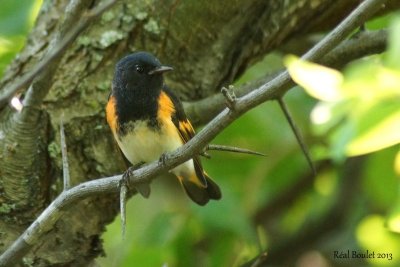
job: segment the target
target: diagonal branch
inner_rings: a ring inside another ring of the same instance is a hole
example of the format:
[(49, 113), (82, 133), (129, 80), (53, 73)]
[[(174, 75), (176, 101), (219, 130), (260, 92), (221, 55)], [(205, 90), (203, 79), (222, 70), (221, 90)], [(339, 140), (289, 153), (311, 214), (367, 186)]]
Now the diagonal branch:
[[(284, 95), (286, 91), (290, 89), (291, 81), (287, 70), (271, 81), (265, 84), (244, 96), (236, 99), (234, 110), (226, 108), (219, 114), (201, 131), (186, 144), (174, 151), (165, 155), (164, 160), (154, 162), (134, 171), (130, 179), (130, 184), (135, 184), (147, 182), (153, 177), (186, 161), (199, 152), (218, 134), (241, 115), (258, 105), (266, 101), (275, 99)], [(86, 197), (95, 195), (117, 193), (119, 188), (119, 182), (122, 176), (119, 175), (90, 181), (83, 183), (61, 193), (42, 213), (28, 228), (0, 257), (0, 266), (11, 266), (19, 261), (26, 253), (29, 249), (39, 241), (44, 233), (52, 229), (53, 225), (62, 214), (62, 210), (68, 208), (74, 203)], [(360, 26), (366, 19), (376, 12), (387, 0), (367, 0), (362, 3), (341, 23), (337, 27), (306, 54), (303, 58), (309, 60), (317, 60), (336, 46), (356, 28)]]
[[(329, 53), (320, 58), (317, 62), (330, 67), (341, 68), (350, 61), (369, 55), (383, 52), (386, 48), (387, 30), (377, 30), (375, 31), (371, 31), (361, 32), (349, 39), (344, 41)], [(195, 125), (204, 124), (209, 121), (225, 107), (226, 98), (219, 93), (217, 93), (201, 100), (193, 102), (185, 102), (184, 105), (186, 113), (188, 114), (191, 120)], [(254, 81), (235, 87), (235, 94), (238, 96), (242, 96), (248, 93), (254, 89), (276, 78), (276, 74), (271, 75), (271, 74)], [(292, 81), (290, 86), (295, 86)]]
[[(19, 90), (22, 90), (28, 86), (35, 78), (38, 75), (48, 68), (50, 64), (56, 62), (59, 57), (69, 46), (83, 30), (87, 28), (91, 22), (106, 10), (112, 6), (117, 0), (110, 0), (102, 5), (97, 7), (83, 15), (80, 21), (69, 31), (66, 34), (52, 49), (45, 57), (45, 58), (36, 65), (35, 68), (24, 75), (18, 80), (2, 90), (0, 93), (0, 109), (2, 109)], [(30, 92), (27, 97), (26, 104), (31, 104), (32, 102), (36, 102), (35, 100), (37, 93)], [(39, 101), (45, 96), (46, 92), (43, 92), (38, 98)]]

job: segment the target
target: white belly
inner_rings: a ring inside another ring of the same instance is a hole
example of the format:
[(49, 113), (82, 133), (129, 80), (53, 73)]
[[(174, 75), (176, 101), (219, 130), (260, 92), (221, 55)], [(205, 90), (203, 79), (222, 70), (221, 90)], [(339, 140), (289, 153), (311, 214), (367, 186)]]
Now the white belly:
[[(133, 132), (121, 138), (116, 138), (119, 146), (127, 159), (134, 165), (142, 162), (147, 163), (158, 160), (163, 153), (173, 151), (182, 145), (180, 137), (173, 124), (169, 125), (163, 125), (159, 131), (150, 131), (146, 122), (136, 122), (133, 127)], [(173, 169), (172, 172), (176, 175), (183, 176), (190, 175), (194, 170), (193, 161), (189, 160)]]

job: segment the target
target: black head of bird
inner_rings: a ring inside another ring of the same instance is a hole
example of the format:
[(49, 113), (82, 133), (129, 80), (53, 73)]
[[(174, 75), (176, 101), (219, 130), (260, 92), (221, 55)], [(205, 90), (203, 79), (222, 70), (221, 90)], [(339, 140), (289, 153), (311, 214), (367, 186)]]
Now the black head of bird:
[[(147, 52), (136, 52), (125, 57), (118, 62), (115, 69), (115, 73), (113, 83), (114, 88), (121, 91), (130, 90), (136, 90), (138, 94), (141, 91), (158, 90), (162, 88), (163, 82), (163, 76), (162, 74), (173, 69), (172, 67), (162, 65), (156, 57)], [(123, 92), (119, 92), (124, 94)]]

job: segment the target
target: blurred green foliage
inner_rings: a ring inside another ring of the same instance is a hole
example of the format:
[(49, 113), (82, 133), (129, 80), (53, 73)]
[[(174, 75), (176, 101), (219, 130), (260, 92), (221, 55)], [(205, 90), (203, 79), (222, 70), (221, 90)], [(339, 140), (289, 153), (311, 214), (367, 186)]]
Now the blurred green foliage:
[(386, 53), (382, 55), (365, 58), (352, 63), (345, 69), (343, 74), (338, 71), (298, 59), (292, 56), (286, 58), (288, 69), (293, 79), (299, 84), (303, 86), (310, 95), (320, 100), (311, 113), (311, 118), (316, 132), (322, 136), (330, 136), (330, 145), (326, 153), (338, 160), (342, 160), (347, 156), (355, 156), (372, 152), (400, 143), (400, 114), (399, 103), (400, 93), (399, 89), (400, 79), (400, 19), (396, 19), (391, 26), (388, 49)]
[[(356, 238), (360, 246), (370, 251), (389, 252), (400, 252), (400, 216), (399, 179), (400, 173), (398, 168), (400, 153), (398, 145), (400, 141), (400, 16), (391, 16), (391, 21), (389, 27), (388, 49), (385, 53), (358, 60), (350, 64), (344, 69), (343, 73), (312, 63), (303, 61), (293, 56), (286, 57), (285, 61), (292, 78), (312, 96), (320, 100), (311, 113), (311, 119), (316, 134), (327, 140), (328, 145), (324, 147), (325, 153), (320, 153), (320, 157), (328, 157), (338, 161), (344, 161), (348, 157), (378, 152), (369, 156), (369, 162), (364, 171), (363, 187), (373, 210), (383, 211), (386, 216), (375, 214), (369, 214), (359, 223), (356, 233)], [(395, 257), (390, 261), (386, 259), (367, 259), (371, 264), (396, 266), (400, 261), (399, 256)]]
[[(396, 17), (390, 27), (387, 51), (381, 55), (371, 56), (352, 63), (344, 70), (343, 74), (338, 71), (321, 66), (310, 62), (306, 62), (293, 56), (286, 57), (286, 64), (290, 74), (295, 81), (304, 88), (306, 92), (320, 101), (312, 111), (311, 116), (315, 132), (322, 136), (330, 136), (330, 144), (325, 155), (341, 160), (346, 157), (361, 155), (377, 151), (400, 143), (400, 62), (400, 17)], [(335, 151), (336, 155), (328, 152)]]
[[(326, 266), (400, 266), (400, 237), (394, 230), (399, 229), (400, 219), (399, 174), (395, 172), (394, 159), (399, 163), (398, 145), (385, 148), (363, 156), (359, 177), (345, 176), (352, 169), (344, 146), (355, 136), (350, 134), (352, 129), (345, 117), (354, 109), (356, 104), (345, 102), (330, 107), (332, 119), (317, 127), (310, 123), (310, 115), (317, 102), (298, 87), (288, 92), (285, 99), (316, 160), (329, 159), (317, 162), (320, 167), (317, 177), (312, 178), (307, 164), (277, 103), (273, 102), (265, 103), (241, 117), (216, 138), (212, 143), (238, 146), (266, 153), (266, 158), (222, 152), (211, 152), (212, 160), (203, 160), (205, 169), (220, 184), (223, 194), (223, 199), (203, 207), (196, 206), (185, 196), (174, 176), (164, 176), (152, 182), (152, 194), (148, 200), (136, 195), (127, 204), (127, 230), (125, 239), (121, 238), (120, 218), (108, 226), (103, 238), (106, 256), (98, 259), (99, 266), (202, 266), (238, 266), (255, 257), (262, 251), (268, 251), (268, 257), (281, 267), (287, 258), (293, 257), (297, 259), (297, 266), (307, 266), (307, 257), (318, 258)], [(25, 0), (0, 0), (0, 74), (23, 45), (41, 1)], [(374, 75), (382, 68), (398, 68), (399, 34), (392, 36), (387, 54), (366, 58), (350, 65), (343, 79), (349, 77), (372, 84)], [(272, 53), (251, 68), (237, 81), (236, 85), (255, 79), (282, 68), (282, 54)], [(390, 113), (398, 111), (399, 98), (394, 94), (389, 105), (377, 106), (381, 113), (374, 110), (359, 118), (366, 118), (366, 124), (361, 124), (361, 130), (373, 127)], [(392, 259), (334, 259), (333, 254), (334, 250), (363, 252), (367, 249), (379, 253), (392, 253)], [(367, 28), (380, 29), (388, 26), (397, 16), (390, 14), (367, 23)], [(400, 86), (396, 81), (395, 87), (398, 92)], [(279, 248), (283, 249), (283, 254), (279, 254)], [(363, 105), (361, 100), (356, 106)], [(300, 238), (303, 233), (307, 237)], [(335, 132), (338, 127), (343, 129)]]
[(0, 73), (0, 78), (5, 68), (22, 48), (25, 42), (27, 35), (33, 24), (43, 0), (0, 0)]

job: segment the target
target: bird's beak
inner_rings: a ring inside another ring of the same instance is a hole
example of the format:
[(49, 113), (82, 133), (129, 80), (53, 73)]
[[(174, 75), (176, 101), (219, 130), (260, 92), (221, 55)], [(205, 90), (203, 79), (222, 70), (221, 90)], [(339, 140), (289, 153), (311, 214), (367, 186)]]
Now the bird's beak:
[(173, 69), (172, 67), (168, 66), (159, 66), (161, 67), (156, 67), (156, 68), (148, 72), (149, 75), (160, 74), (165, 72), (172, 71)]

